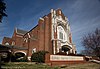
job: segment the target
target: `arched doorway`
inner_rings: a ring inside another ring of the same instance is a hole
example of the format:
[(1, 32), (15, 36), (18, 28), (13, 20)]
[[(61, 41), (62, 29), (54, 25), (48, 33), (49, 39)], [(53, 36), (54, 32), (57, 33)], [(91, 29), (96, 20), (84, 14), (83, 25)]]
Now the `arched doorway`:
[(67, 45), (63, 45), (61, 48), (62, 51), (67, 52), (71, 50), (69, 49), (73, 49), (71, 47)]
[(26, 55), (26, 53), (22, 51), (18, 51), (14, 53), (16, 59), (19, 60), (25, 57)]

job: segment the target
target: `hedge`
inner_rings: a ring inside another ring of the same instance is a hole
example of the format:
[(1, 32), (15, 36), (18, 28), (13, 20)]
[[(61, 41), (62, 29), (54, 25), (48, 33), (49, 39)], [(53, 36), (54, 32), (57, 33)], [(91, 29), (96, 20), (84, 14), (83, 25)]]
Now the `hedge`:
[(49, 52), (46, 51), (40, 51), (33, 53), (31, 57), (31, 61), (34, 62), (44, 63), (45, 61), (45, 54)]

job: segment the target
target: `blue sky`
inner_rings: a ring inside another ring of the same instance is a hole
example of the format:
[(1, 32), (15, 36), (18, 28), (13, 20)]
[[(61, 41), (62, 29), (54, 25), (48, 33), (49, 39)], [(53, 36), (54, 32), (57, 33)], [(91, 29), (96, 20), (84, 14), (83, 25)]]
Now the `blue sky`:
[(94, 31), (97, 27), (98, 28), (100, 29), (100, 0), (5, 0), (6, 4), (7, 4), (7, 8), (6, 11), (8, 15), (7, 19), (5, 16), (2, 23), (0, 23), (0, 43), (2, 43), (2, 40), (4, 36), (11, 37), (13, 33), (15, 27), (25, 30), (29, 30), (33, 28), (36, 24), (37, 26), (38, 19), (43, 16), (49, 13), (50, 11), (50, 9), (58, 9), (58, 8), (62, 9), (62, 10), (64, 14), (64, 15), (68, 17), (70, 23), (71, 29), (73, 40), (73, 41), (76, 45), (77, 50), (78, 54), (82, 49), (83, 51), (82, 43), (81, 45), (82, 37), (85, 35), (89, 33)]

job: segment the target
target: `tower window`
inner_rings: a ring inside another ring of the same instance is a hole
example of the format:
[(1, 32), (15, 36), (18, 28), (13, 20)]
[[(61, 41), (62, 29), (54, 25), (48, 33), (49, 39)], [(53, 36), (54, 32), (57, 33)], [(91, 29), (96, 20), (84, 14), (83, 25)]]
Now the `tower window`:
[(62, 39), (63, 39), (63, 33), (61, 32), (59, 32), (59, 38)]

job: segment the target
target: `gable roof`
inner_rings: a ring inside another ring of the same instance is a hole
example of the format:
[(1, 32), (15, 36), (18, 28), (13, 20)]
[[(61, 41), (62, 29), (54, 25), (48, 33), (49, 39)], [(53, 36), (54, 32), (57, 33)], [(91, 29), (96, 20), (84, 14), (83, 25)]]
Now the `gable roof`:
[(8, 37), (4, 37), (2, 43), (3, 44), (7, 43), (11, 44), (13, 40), (13, 39)]
[(23, 35), (25, 35), (33, 30), (38, 27), (38, 24), (32, 28), (32, 29), (28, 31)]

